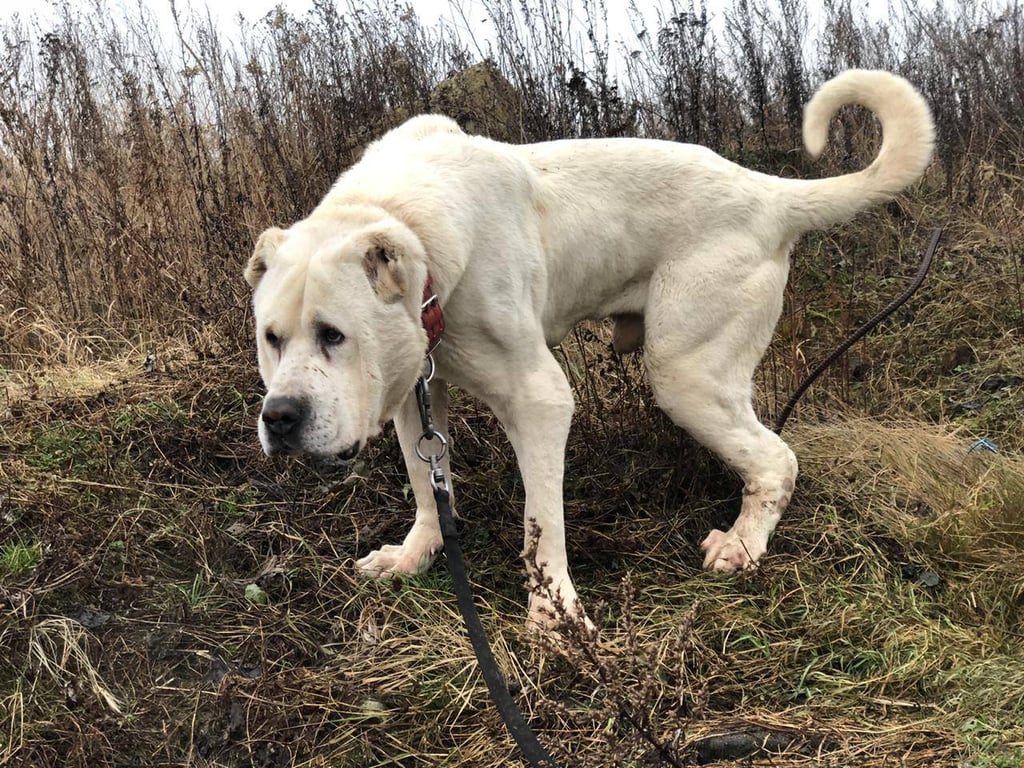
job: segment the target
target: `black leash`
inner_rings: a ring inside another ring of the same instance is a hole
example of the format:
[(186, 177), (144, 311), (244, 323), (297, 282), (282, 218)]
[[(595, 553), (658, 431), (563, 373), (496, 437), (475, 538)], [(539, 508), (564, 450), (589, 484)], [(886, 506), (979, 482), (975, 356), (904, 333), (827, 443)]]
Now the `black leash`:
[(777, 433), (781, 433), (796, 404), (814, 382), (829, 367), (851, 347), (907, 301), (921, 286), (931, 266), (944, 227), (940, 226), (934, 229), (931, 239), (920, 264), (918, 271), (910, 285), (902, 293), (879, 312), (861, 326), (807, 376), (786, 404), (779, 416), (773, 429)]
[[(437, 508), (448, 569), (452, 577), (458, 606), (482, 674), (493, 702), (523, 755), (533, 768), (557, 768), (557, 764), (541, 744), (513, 700), (506, 682), (497, 665), (478, 612), (467, 574), (450, 501), (450, 491), (441, 463), (448, 449), (447, 439), (432, 425), (429, 383), (434, 373), (433, 358), (428, 354), (429, 373), (418, 380), (415, 390), (423, 431), (415, 450), (419, 458), (430, 465), (430, 477)], [(781, 433), (797, 402), (820, 375), (851, 347), (907, 301), (921, 286), (930, 268), (943, 230), (941, 226), (934, 230), (917, 273), (908, 288), (856, 331), (810, 373), (787, 402), (776, 422), (774, 432)], [(423, 305), (425, 319), (429, 307), (437, 302), (428, 281), (424, 294), (429, 297)], [(423, 444), (438, 440), (440, 447), (436, 453), (424, 453)], [(431, 349), (435, 346), (444, 326), (440, 319), (439, 329), (431, 337)]]
[[(418, 379), (415, 390), (424, 432), (416, 448), (417, 455), (430, 465), (430, 477), (438, 512), (448, 570), (452, 577), (459, 610), (464, 622), (482, 674), (493, 702), (523, 755), (533, 768), (557, 768), (557, 764), (540, 743), (516, 705), (495, 660), (474, 601), (473, 593), (468, 579), (450, 502), (450, 493), (441, 462), (447, 451), (447, 442), (444, 436), (435, 430), (432, 423), (430, 397), (428, 384), (434, 373), (433, 359), (428, 354), (429, 374)], [(427, 454), (422, 451), (423, 443), (438, 440), (440, 447), (437, 453)]]

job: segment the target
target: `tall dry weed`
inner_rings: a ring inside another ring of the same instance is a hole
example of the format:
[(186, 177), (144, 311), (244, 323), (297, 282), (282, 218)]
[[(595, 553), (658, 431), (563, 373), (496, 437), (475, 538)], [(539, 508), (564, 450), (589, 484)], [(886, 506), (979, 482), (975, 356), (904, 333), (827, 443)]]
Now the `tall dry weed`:
[[(123, 12), (97, 0), (86, 14), (65, 4), (51, 27), (8, 20), (0, 32), (0, 247), (0, 365), (22, 367), (48, 359), (53, 347), (38, 327), (51, 327), (66, 338), (176, 339), (207, 358), (248, 350), (247, 294), (238, 272), (259, 230), (303, 216), (370, 140), (411, 115), (431, 108), (431, 90), (484, 55), (520, 95), (506, 134), (527, 141), (583, 136), (641, 135), (701, 143), (752, 168), (795, 176), (821, 176), (861, 168), (877, 149), (875, 120), (856, 109), (840, 114), (831, 149), (813, 165), (799, 152), (801, 107), (816, 84), (850, 66), (881, 67), (903, 73), (921, 87), (934, 109), (940, 137), (935, 168), (913, 195), (832, 236), (812, 238), (798, 249), (787, 311), (760, 385), (769, 395), (783, 396), (826, 349), (884, 299), (885, 281), (913, 268), (915, 228), (955, 217), (964, 233), (981, 228), (994, 233), (998, 254), (1015, 254), (1022, 197), (1024, 82), (1019, 5), (981, 2), (919, 6), (906, 0), (884, 21), (868, 20), (850, 0), (825, 4), (814, 26), (801, 0), (737, 0), (717, 16), (698, 0), (665, 2), (655, 20), (631, 6), (632, 34), (610, 29), (603, 0), (587, 0), (571, 7), (551, 0), (486, 0), (484, 8), (496, 42), (460, 38), (451, 27), (426, 28), (410, 9), (376, 0), (355, 0), (345, 7), (320, 1), (304, 16), (279, 9), (256, 21), (217, 25), (206, 13), (179, 11), (171, 35), (141, 8)], [(817, 387), (847, 400), (862, 366), (852, 365)], [(995, 305), (1020, 303), (1020, 278), (986, 300)], [(64, 344), (84, 361), (112, 352), (92, 345)], [(1004, 336), (1020, 325), (1001, 313), (997, 321)]]

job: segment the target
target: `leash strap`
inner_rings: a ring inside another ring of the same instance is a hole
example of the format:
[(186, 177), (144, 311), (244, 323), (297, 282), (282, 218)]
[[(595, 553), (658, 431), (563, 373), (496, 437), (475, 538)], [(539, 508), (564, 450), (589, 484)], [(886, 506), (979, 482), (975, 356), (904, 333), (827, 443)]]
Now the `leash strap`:
[(465, 569), (465, 565), (447, 489), (435, 486), (434, 496), (438, 511), (448, 570), (452, 577), (458, 605), (483, 677), (493, 702), (508, 729), (526, 760), (535, 768), (556, 768), (556, 763), (540, 743), (516, 705), (495, 660), (479, 615)]
[(781, 433), (788, 419), (799, 400), (807, 390), (820, 375), (851, 347), (908, 300), (922, 284), (931, 266), (943, 230), (942, 226), (934, 229), (928, 246), (920, 264), (918, 271), (911, 283), (901, 294), (859, 328), (809, 374), (790, 398), (778, 418), (774, 427), (774, 433)]
[[(434, 498), (437, 508), (448, 570), (452, 577), (457, 603), (482, 674), (493, 702), (523, 755), (533, 768), (557, 768), (557, 764), (541, 744), (513, 700), (506, 682), (497, 665), (475, 604), (451, 507), (450, 495), (440, 462), (448, 445), (444, 437), (434, 429), (431, 418), (428, 382), (433, 374), (433, 361), (430, 354), (438, 344), (445, 328), (445, 322), (438, 298), (432, 288), (432, 280), (428, 275), (421, 308), (423, 324), (428, 334), (427, 358), (431, 370), (429, 375), (419, 378), (415, 390), (424, 432), (416, 449), (420, 458), (430, 464)], [(942, 232), (940, 227), (935, 229), (917, 274), (908, 289), (861, 327), (807, 377), (785, 406), (775, 426), (775, 432), (781, 432), (797, 401), (828, 366), (905, 302), (921, 285), (929, 269)], [(424, 454), (420, 445), (435, 439), (440, 440), (441, 448), (437, 454)]]

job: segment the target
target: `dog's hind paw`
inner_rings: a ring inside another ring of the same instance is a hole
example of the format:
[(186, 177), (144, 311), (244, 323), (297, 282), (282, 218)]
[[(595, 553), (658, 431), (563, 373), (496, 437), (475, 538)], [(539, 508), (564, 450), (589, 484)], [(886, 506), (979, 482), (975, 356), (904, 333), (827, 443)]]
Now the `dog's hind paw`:
[(730, 574), (737, 571), (755, 568), (758, 560), (765, 550), (765, 546), (745, 541), (733, 531), (726, 533), (716, 529), (711, 531), (701, 544), (701, 548), (705, 555), (703, 566), (705, 570), (726, 574)]

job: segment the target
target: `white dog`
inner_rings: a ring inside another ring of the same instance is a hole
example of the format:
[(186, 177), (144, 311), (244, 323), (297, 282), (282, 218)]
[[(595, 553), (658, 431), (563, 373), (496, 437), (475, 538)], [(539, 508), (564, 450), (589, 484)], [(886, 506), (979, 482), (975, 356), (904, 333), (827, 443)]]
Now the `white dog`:
[[(726, 573), (752, 566), (761, 557), (794, 489), (798, 462), (782, 439), (759, 423), (752, 406), (752, 377), (781, 311), (791, 248), (800, 234), (847, 220), (865, 207), (888, 200), (923, 174), (932, 154), (934, 127), (926, 102), (907, 81), (886, 72), (853, 70), (825, 83), (805, 108), (804, 143), (814, 157), (825, 147), (830, 119), (842, 105), (857, 103), (874, 111), (882, 124), (883, 143), (877, 158), (864, 171), (822, 180), (784, 179), (747, 170), (699, 146), (644, 139), (572, 140), (515, 146), (464, 134), (454, 122), (441, 116), (417, 116), (370, 146), (362, 160), (342, 175), (315, 211), (286, 230), (270, 228), (261, 235), (244, 275), (252, 287), (260, 372), (268, 390), (258, 427), (264, 450), (351, 458), (393, 418), (417, 502), (415, 522), (402, 544), (385, 546), (358, 561), (358, 567), (371, 575), (423, 572), (434, 560), (442, 542), (426, 466), (413, 451), (422, 430), (412, 388), (423, 367), (427, 339), (420, 320), (424, 283), (431, 276), (448, 324), (444, 339), (434, 354), (438, 373), (431, 384), (436, 425), (445, 430), (448, 383), (464, 388), (485, 402), (502, 422), (516, 454), (525, 487), (525, 517), (540, 526), (537, 559), (568, 606), (576, 601), (566, 557), (562, 499), (564, 451), (574, 406), (567, 378), (550, 351), (579, 320), (610, 317), (616, 320), (615, 345), (623, 352), (642, 346), (650, 381), (661, 408), (738, 473), (744, 482), (743, 507), (730, 531), (713, 530), (702, 543), (705, 568)], [(549, 601), (535, 595), (530, 600), (530, 619), (548, 624)]]

